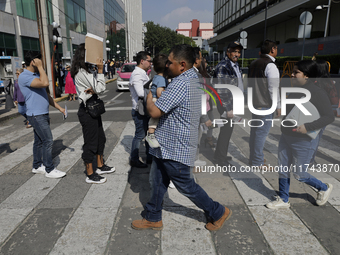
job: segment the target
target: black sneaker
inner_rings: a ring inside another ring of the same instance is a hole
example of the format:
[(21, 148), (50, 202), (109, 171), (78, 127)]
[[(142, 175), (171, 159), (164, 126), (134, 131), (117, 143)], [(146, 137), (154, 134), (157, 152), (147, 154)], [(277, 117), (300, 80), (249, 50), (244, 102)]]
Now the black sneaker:
[(87, 175), (86, 182), (90, 184), (101, 184), (106, 182), (106, 178), (101, 176), (96, 173), (91, 174), (93, 175)]
[(115, 172), (115, 167), (110, 167), (105, 164), (104, 163), (102, 167), (97, 167), (96, 173), (99, 174), (106, 174)]

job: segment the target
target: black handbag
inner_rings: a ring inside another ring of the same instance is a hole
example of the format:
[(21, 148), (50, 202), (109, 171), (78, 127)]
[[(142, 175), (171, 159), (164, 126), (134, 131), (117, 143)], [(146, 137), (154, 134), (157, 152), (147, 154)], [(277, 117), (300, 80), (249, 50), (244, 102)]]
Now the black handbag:
[(86, 101), (86, 112), (93, 118), (97, 118), (101, 116), (101, 114), (105, 113), (106, 112), (105, 108), (104, 103), (100, 98), (98, 98), (97, 94), (94, 94), (93, 96)]

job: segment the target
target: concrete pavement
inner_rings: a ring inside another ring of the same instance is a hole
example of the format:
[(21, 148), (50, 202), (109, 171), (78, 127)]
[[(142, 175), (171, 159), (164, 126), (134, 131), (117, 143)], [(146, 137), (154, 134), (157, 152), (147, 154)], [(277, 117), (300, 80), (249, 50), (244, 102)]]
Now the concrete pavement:
[[(292, 178), (290, 194), (291, 208), (277, 211), (269, 210), (264, 206), (278, 190), (278, 173), (240, 172), (241, 168), (247, 167), (248, 155), (249, 128), (241, 125), (235, 126), (229, 151), (233, 159), (234, 168), (227, 171), (216, 171), (211, 162), (214, 150), (204, 146), (205, 134), (201, 142), (200, 159), (207, 161), (208, 168), (202, 168), (202, 172), (195, 174), (196, 180), (213, 199), (232, 209), (233, 214), (220, 231), (211, 233), (204, 228), (206, 221), (204, 213), (175, 189), (169, 189), (163, 203), (163, 221), (164, 227), (162, 231), (134, 231), (130, 226), (132, 220), (141, 218), (140, 214), (149, 197), (149, 169), (129, 168), (128, 161), (134, 130), (133, 121), (103, 121), (107, 140), (104, 154), (107, 164), (116, 167), (116, 173), (107, 175), (107, 183), (100, 185), (90, 185), (85, 183), (84, 168), (81, 158), (83, 139), (79, 122), (67, 121), (60, 123), (52, 123), (51, 127), (54, 139), (53, 152), (54, 162), (58, 169), (67, 172), (67, 176), (59, 180), (48, 179), (43, 176), (31, 174), (33, 130), (12, 124), (10, 120), (0, 126), (0, 254), (253, 254), (338, 254), (340, 247), (338, 226), (340, 219), (340, 177), (339, 168), (340, 120), (336, 121), (327, 127), (322, 138), (316, 160), (320, 164), (327, 165), (328, 169), (326, 173), (316, 171), (312, 174), (324, 181), (334, 185), (334, 189), (328, 203), (321, 207), (315, 205), (316, 194), (314, 190)], [(265, 157), (270, 165), (276, 165), (280, 129), (276, 124), (271, 130), (265, 145)], [(131, 109), (120, 107), (121, 114), (130, 114)], [(213, 135), (217, 137), (219, 130), (215, 129)], [(108, 110), (105, 115), (111, 114)]]

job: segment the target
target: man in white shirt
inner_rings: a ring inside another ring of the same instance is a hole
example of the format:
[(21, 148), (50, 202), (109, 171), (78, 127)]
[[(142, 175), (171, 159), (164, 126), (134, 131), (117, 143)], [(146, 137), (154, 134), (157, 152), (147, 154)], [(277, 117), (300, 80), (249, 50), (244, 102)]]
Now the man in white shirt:
[[(136, 131), (132, 143), (130, 158), (130, 165), (133, 167), (146, 168), (147, 164), (144, 163), (139, 160), (139, 149), (141, 141), (143, 140), (147, 133), (149, 117), (144, 115), (140, 115), (137, 108), (138, 98), (140, 97), (144, 98), (144, 84), (149, 81), (149, 77), (148, 77), (146, 72), (150, 69), (152, 61), (151, 56), (148, 52), (140, 51), (136, 57), (137, 65), (130, 77), (129, 88), (131, 93), (132, 103), (132, 110), (131, 114), (135, 124)], [(152, 160), (149, 154), (149, 147), (148, 143), (145, 143), (147, 158), (147, 163), (151, 163)]]
[[(252, 62), (249, 69), (249, 87), (253, 87), (253, 105), (256, 110), (266, 110), (270, 109), (276, 100), (276, 105), (275, 105), (277, 116), (281, 115), (279, 87), (280, 78), (279, 71), (275, 63), (275, 58), (277, 55), (277, 45), (274, 41), (266, 40), (261, 47), (261, 53), (260, 58)], [(252, 121), (252, 124), (249, 143), (250, 151), (249, 164), (253, 166), (258, 166), (263, 169), (270, 170), (265, 163), (263, 151), (266, 138), (272, 124), (271, 120), (274, 114), (260, 115), (252, 114), (252, 119), (255, 119), (259, 121)]]

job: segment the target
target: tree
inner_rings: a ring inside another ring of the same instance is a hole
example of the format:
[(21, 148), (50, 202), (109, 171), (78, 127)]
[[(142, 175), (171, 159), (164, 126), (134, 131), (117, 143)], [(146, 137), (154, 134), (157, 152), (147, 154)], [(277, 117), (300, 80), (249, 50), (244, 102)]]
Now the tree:
[(155, 24), (151, 21), (149, 21), (144, 24), (147, 28), (147, 32), (145, 33), (144, 46), (146, 50), (156, 55), (160, 53), (168, 54), (170, 50), (174, 45), (183, 44), (189, 44), (196, 48), (195, 42), (190, 38), (183, 35), (178, 34), (173, 30), (167, 27), (160, 26), (159, 24)]

